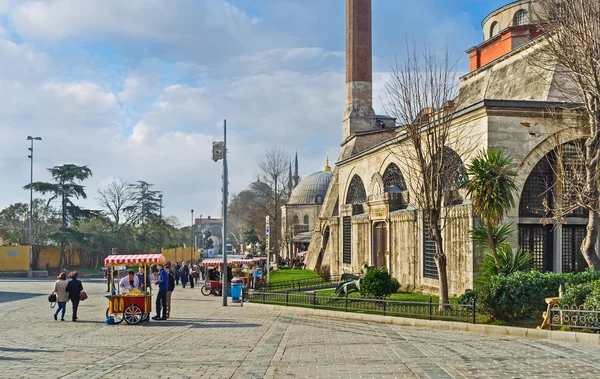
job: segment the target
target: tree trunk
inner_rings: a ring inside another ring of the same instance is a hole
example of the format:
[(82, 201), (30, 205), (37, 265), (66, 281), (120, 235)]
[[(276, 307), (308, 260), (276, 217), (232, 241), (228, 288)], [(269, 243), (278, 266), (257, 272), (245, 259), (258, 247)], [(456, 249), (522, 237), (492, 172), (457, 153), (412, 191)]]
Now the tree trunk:
[(489, 247), (492, 252), (498, 273), (500, 273), (501, 268), (500, 265), (500, 259), (498, 255), (496, 246), (495, 245), (493, 237), (492, 226), (488, 223), (486, 223), (486, 228), (488, 239), (488, 243)]
[(443, 245), (443, 241), (440, 227), (439, 226), (439, 217), (434, 216), (430, 226), (433, 235), (433, 239), (436, 247), (436, 253), (434, 257), (438, 269), (439, 283), (439, 294), (440, 304), (439, 308), (442, 312), (448, 309), (449, 298), (447, 270), (447, 258), (444, 252)]
[(596, 252), (595, 246), (597, 241), (598, 235), (598, 229), (600, 225), (600, 218), (597, 212), (591, 211), (590, 210), (589, 215), (588, 223), (586, 228), (587, 232), (581, 246), (581, 252), (585, 259), (587, 263), (589, 268), (596, 270), (600, 270), (600, 259)]

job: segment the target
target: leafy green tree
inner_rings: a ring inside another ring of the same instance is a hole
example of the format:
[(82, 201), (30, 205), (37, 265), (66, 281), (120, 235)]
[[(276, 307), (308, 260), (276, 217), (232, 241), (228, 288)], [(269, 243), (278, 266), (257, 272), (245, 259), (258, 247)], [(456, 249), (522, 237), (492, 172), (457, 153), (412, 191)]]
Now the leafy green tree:
[(131, 199), (132, 203), (122, 209), (128, 216), (131, 221), (131, 223), (139, 227), (138, 232), (138, 244), (141, 251), (146, 252), (151, 243), (149, 240), (149, 234), (156, 225), (155, 218), (160, 212), (160, 191), (150, 189), (154, 185), (143, 181), (139, 181), (135, 184), (128, 185), (132, 195)]
[(258, 234), (254, 228), (251, 228), (250, 230), (245, 233), (244, 234), (244, 241), (246, 244), (251, 246), (253, 253), (255, 250), (256, 246), (260, 241)]
[(494, 240), (493, 228), (498, 228), (507, 212), (515, 206), (515, 193), (517, 189), (515, 183), (516, 173), (513, 169), (513, 159), (501, 150), (487, 149), (473, 158), (467, 168), (468, 179), (463, 183), (468, 195), (471, 199), (474, 212), (482, 219), (487, 236), (489, 249), (492, 253), (497, 269), (501, 270), (501, 260), (498, 254), (498, 246)]
[(94, 212), (78, 207), (73, 201), (73, 199), (88, 198), (84, 188), (80, 183), (92, 176), (92, 171), (86, 166), (80, 166), (72, 164), (65, 164), (48, 169), (55, 183), (45, 182), (37, 182), (24, 186), (24, 189), (28, 190), (32, 187), (34, 191), (44, 194), (49, 194), (50, 198), (48, 204), (55, 200), (60, 200), (61, 220), (61, 224), (59, 234), (62, 233), (63, 237), (57, 239), (60, 243), (60, 254), (59, 267), (62, 268), (65, 263), (65, 241), (68, 241), (64, 237), (70, 221), (75, 221), (83, 218), (92, 216)]

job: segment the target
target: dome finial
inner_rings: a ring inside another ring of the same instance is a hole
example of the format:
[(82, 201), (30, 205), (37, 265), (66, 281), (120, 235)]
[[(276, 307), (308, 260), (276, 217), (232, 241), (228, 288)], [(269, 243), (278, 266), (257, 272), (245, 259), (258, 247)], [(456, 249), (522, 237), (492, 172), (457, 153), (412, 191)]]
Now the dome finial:
[(328, 154), (326, 157), (326, 164), (323, 171), (326, 172), (331, 172), (331, 167), (329, 165)]
[(260, 182), (260, 176), (261, 175), (257, 174), (256, 182)]

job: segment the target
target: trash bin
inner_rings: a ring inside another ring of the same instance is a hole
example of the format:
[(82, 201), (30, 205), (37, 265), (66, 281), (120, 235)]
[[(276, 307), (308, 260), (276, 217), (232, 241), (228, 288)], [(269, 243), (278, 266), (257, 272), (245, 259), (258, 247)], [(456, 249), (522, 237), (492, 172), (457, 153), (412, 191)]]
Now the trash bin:
[(233, 278), (231, 284), (231, 296), (232, 302), (239, 302), (242, 292), (242, 290), (244, 282), (242, 278)]

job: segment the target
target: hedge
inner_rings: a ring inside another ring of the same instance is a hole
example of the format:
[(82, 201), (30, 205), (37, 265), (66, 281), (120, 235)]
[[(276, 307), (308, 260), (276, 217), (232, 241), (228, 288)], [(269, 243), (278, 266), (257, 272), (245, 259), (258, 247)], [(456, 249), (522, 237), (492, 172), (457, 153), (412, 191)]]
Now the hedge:
[(478, 311), (496, 319), (508, 319), (528, 317), (546, 310), (547, 305), (543, 299), (558, 296), (559, 287), (563, 285), (563, 290), (590, 282), (600, 280), (600, 271), (588, 270), (581, 273), (566, 273), (562, 274), (556, 273), (541, 273), (537, 271), (523, 272), (517, 272), (507, 275), (497, 275), (479, 283), (476, 289), (477, 293)]

